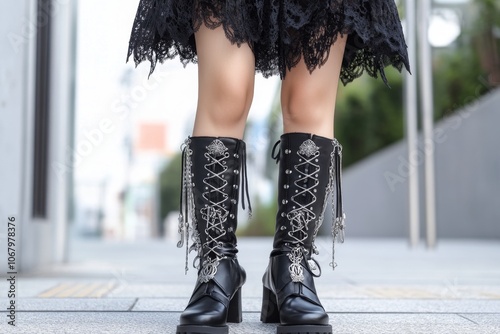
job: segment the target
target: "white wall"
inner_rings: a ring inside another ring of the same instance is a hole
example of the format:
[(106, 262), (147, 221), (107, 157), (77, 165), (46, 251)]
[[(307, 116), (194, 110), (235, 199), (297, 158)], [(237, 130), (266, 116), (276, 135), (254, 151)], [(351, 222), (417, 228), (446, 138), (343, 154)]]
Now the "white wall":
[[(55, 0), (52, 12), (48, 13), (52, 20), (53, 39), (51, 66), (50, 118), (48, 200), (48, 217), (44, 219), (33, 219), (31, 213), (33, 162), (35, 66), (36, 36), (36, 28), (44, 23), (43, 18), (37, 21), (35, 0), (21, 0), (9, 2), (8, 11), (3, 11), (0, 15), (0, 50), (2, 57), (0, 64), (0, 217), (1, 224), (0, 239), (3, 246), (6, 240), (6, 220), (9, 215), (15, 215), (18, 223), (16, 233), (17, 261), (18, 271), (31, 271), (44, 267), (48, 264), (64, 261), (68, 203), (69, 197), (68, 184), (71, 174), (60, 178), (51, 167), (53, 163), (65, 159), (65, 144), (69, 141), (72, 130), (71, 123), (71, 50), (70, 37), (73, 0)], [(1, 257), (0, 264), (5, 262), (5, 257)]]

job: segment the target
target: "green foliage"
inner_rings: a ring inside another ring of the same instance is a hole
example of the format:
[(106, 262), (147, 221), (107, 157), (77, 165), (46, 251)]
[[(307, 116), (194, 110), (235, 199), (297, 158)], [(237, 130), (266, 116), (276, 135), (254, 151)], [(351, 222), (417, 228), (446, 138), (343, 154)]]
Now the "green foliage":
[[(498, 58), (500, 51), (500, 41), (492, 37), (494, 29), (500, 27), (500, 3), (496, 0), (475, 0), (474, 5), (476, 16), (471, 18), (469, 26), (464, 22), (462, 35), (453, 45), (447, 48), (433, 50), (434, 105), (436, 121), (446, 116), (477, 99), (492, 89), (500, 77), (500, 64)], [(402, 75), (395, 70), (387, 68), (386, 73), (392, 89), (388, 89), (381, 81), (364, 76), (339, 89), (336, 111), (336, 136), (344, 147), (344, 166), (348, 166), (364, 158), (370, 154), (402, 138), (404, 134)], [(418, 68), (414, 68), (412, 73), (417, 74)]]
[(265, 236), (274, 235), (275, 222), (277, 210), (277, 206), (276, 199), (269, 204), (262, 203), (257, 197), (253, 202), (253, 209), (252, 217), (249, 222), (245, 227), (238, 230), (238, 235), (253, 236)]
[(463, 48), (459, 52), (455, 51), (444, 51), (439, 55), (435, 56), (435, 61), (434, 65), (435, 69), (434, 92), (435, 119), (439, 119), (451, 114), (457, 110), (478, 98), (489, 90), (488, 84), (484, 80), (484, 74), (480, 66), (477, 53), (472, 49)]
[(384, 85), (382, 81), (365, 76), (356, 80), (345, 87), (339, 89), (336, 111), (336, 125), (335, 134), (337, 139), (342, 143), (344, 150), (344, 166), (348, 166), (385, 146), (402, 138), (403, 134), (402, 89), (402, 75), (394, 69), (387, 69), (386, 73), (392, 89)]

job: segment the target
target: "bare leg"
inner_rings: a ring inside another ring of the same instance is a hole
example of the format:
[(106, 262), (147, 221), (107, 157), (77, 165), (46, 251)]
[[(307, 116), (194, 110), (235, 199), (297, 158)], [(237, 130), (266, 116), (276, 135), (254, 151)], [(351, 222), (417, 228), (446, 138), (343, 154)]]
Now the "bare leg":
[(255, 61), (253, 53), (248, 45), (244, 44), (239, 47), (230, 43), (221, 27), (213, 30), (203, 25), (195, 35), (198, 55), (198, 61), (199, 91), (197, 111), (193, 133), (194, 136), (222, 136), (242, 139), (246, 121), (253, 97), (255, 70)]
[(326, 63), (321, 67), (315, 69), (311, 74), (302, 59), (297, 66), (287, 73), (282, 85), (281, 98), (284, 128), (284, 133), (297, 132), (311, 133), (329, 138), (333, 138), (334, 128), (334, 114), (338, 84), (344, 50), (347, 36), (339, 37), (336, 42), (331, 48), (329, 57)]

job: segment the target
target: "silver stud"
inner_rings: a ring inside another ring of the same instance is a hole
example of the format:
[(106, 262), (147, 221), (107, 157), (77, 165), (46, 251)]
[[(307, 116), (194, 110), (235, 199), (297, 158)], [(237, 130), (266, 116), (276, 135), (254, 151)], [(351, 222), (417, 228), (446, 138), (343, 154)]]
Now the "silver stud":
[(234, 174), (238, 175), (239, 173), (239, 171), (238, 170), (234, 170)]
[(315, 158), (315, 162), (318, 162), (320, 160), (316, 159)]
[(285, 150), (285, 154), (290, 154), (291, 152), (291, 150), (287, 149)]
[(316, 174), (315, 176), (317, 179), (318, 175), (318, 174)]
[(312, 190), (316, 193), (317, 191), (317, 189)]
[(288, 169), (284, 172), (287, 174), (291, 174), (292, 172), (292, 171)]
[(284, 199), (282, 200), (282, 204), (287, 204), (288, 202), (288, 200)]
[(234, 199), (232, 199), (231, 202), (232, 204), (236, 204), (238, 202)]
[(230, 214), (230, 218), (233, 219), (235, 218), (235, 215), (234, 214)]
[(284, 230), (287, 228), (284, 226), (283, 226), (279, 229)]
[(295, 190), (295, 193), (298, 193), (298, 190)]
[(285, 184), (284, 187), (284, 189), (289, 189), (289, 185)]
[(235, 153), (234, 156), (235, 158), (239, 158), (239, 155)]
[(285, 217), (285, 213), (283, 211), (281, 214), (281, 217)]
[(299, 162), (302, 162), (302, 159), (299, 159)]
[(235, 184), (233, 186), (234, 189), (238, 189), (239, 186)]

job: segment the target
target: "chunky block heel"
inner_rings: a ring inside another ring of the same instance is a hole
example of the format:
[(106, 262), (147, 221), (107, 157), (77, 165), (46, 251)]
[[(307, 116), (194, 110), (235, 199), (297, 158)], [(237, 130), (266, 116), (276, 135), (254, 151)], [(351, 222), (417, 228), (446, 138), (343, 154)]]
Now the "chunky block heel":
[(276, 297), (271, 291), (265, 287), (263, 289), (263, 297), (261, 313), (261, 321), (264, 323), (280, 323), (279, 312)]
[(242, 321), (242, 302), (241, 293), (241, 289), (242, 288), (238, 289), (233, 297), (230, 302), (229, 305), (228, 309), (227, 322), (234, 323), (241, 323)]

